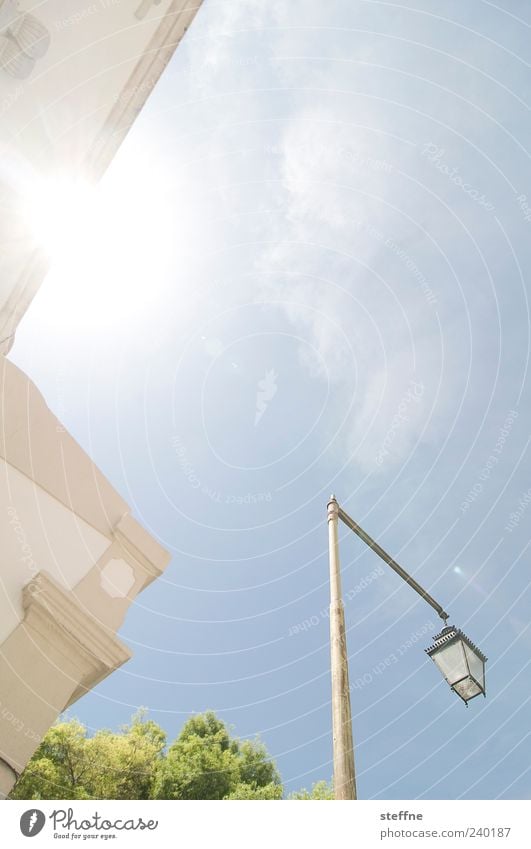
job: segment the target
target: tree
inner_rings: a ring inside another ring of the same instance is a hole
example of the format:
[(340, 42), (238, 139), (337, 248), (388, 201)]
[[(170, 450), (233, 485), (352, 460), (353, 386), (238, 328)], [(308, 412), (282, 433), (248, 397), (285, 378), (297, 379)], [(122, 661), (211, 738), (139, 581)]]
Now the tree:
[(210, 711), (191, 718), (184, 726), (179, 736), (169, 749), (166, 759), (158, 775), (155, 790), (155, 797), (161, 799), (189, 799), (280, 798), (283, 794), (279, 775), (264, 746), (258, 741), (241, 741), (231, 737), (225, 724)]
[[(90, 760), (96, 767), (92, 774), (91, 795), (96, 798), (129, 799), (148, 799), (152, 797), (152, 792), (157, 773), (162, 763), (166, 739), (164, 731), (152, 720), (146, 720), (142, 714), (133, 717), (131, 724), (124, 726), (120, 735), (107, 731), (101, 731), (87, 741), (87, 749)], [(104, 765), (103, 769), (97, 769), (98, 765)]]
[(281, 784), (270, 783), (263, 786), (255, 786), (248, 784), (240, 783), (233, 789), (229, 795), (224, 798), (227, 800), (278, 800), (282, 799), (283, 793), (283, 789)]
[(308, 792), (305, 788), (292, 794), (289, 798), (292, 800), (334, 800), (334, 793), (332, 784), (330, 784), (323, 780), (313, 784), (312, 789)]
[(14, 799), (146, 799), (151, 797), (153, 785), (161, 762), (166, 741), (165, 733), (155, 722), (144, 720), (144, 715), (141, 711), (133, 717), (130, 725), (124, 726), (118, 734), (102, 729), (92, 737), (87, 737), (87, 729), (76, 719), (55, 723), (46, 734), (10, 795)]
[[(283, 798), (283, 789), (279, 774), (264, 745), (258, 740), (240, 740), (231, 736), (225, 723), (210, 711), (194, 716), (186, 722), (177, 738), (166, 752), (166, 733), (141, 711), (116, 733), (103, 729), (89, 737), (86, 727), (76, 719), (60, 720), (48, 731), (10, 794), (10, 798), (30, 800), (47, 799), (75, 800), (82, 799), (175, 799), (278, 800)], [(322, 780), (314, 785), (310, 792), (303, 790), (292, 795), (292, 799), (333, 799), (332, 787)]]
[(11, 793), (11, 798), (20, 799), (80, 799), (87, 798), (83, 780), (88, 768), (88, 763), (85, 750), (86, 728), (75, 719), (68, 722), (58, 723), (51, 727), (43, 739)]

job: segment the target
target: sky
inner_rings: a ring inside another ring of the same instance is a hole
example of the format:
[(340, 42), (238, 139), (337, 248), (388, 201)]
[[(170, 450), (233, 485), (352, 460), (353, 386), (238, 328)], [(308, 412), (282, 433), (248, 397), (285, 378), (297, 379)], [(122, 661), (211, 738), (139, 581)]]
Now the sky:
[(260, 736), (278, 765), (288, 792), (332, 775), (326, 502), (333, 491), (346, 511), (418, 580), (487, 656), (487, 697), (461, 703), (423, 651), (442, 625), (435, 612), (343, 526), (340, 535), (358, 791), (363, 799), (459, 799), (530, 798), (531, 788), (529, 479), (529, 279), (531, 275), (530, 106), (529, 5), (516, 0), (437, 3), (433, 2), (206, 0), (102, 182), (97, 210), (75, 227), (59, 226), (55, 264), (20, 325), (10, 357), (33, 378), (49, 405), (131, 506), (133, 513), (173, 555), (168, 571), (135, 601), (119, 634), (134, 652), (133, 659), (76, 704), (72, 712), (92, 730), (124, 723), (142, 705), (173, 739), (191, 713), (213, 708), (240, 737)]

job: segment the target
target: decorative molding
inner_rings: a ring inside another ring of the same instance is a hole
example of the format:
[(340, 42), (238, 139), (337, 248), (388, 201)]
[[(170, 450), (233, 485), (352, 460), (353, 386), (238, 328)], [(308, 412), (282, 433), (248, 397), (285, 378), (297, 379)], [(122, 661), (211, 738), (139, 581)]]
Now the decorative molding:
[(67, 655), (79, 658), (80, 654), (94, 669), (94, 674), (89, 678), (100, 680), (116, 668), (129, 660), (132, 654), (115, 636), (109, 635), (108, 629), (103, 628), (94, 617), (85, 612), (70, 593), (65, 592), (46, 572), (40, 571), (23, 590), (23, 605), (26, 615), (24, 623), (34, 628), (46, 638), (58, 642), (60, 647)]
[[(154, 540), (133, 518), (130, 514), (126, 514), (115, 527), (113, 533), (114, 539), (123, 551), (126, 558), (134, 568), (144, 573), (145, 579), (142, 583), (142, 589), (162, 574), (168, 563), (170, 557), (167, 551)], [(151, 551), (147, 553), (145, 549), (149, 547)]]
[(47, 28), (34, 15), (20, 11), (16, 0), (0, 0), (0, 67), (4, 72), (17, 79), (25, 79), (31, 75), (37, 60), (45, 56), (50, 44), (50, 34)]
[(140, 57), (138, 62), (99, 135), (87, 157), (86, 164), (88, 175), (94, 179), (101, 177), (123, 141), (174, 53), (177, 47), (204, 0), (173, 0), (161, 16), (160, 24)]
[(126, 598), (136, 582), (135, 572), (132, 566), (122, 559), (110, 558), (102, 569), (100, 575), (100, 585), (104, 592), (113, 599), (118, 598), (122, 599)]
[(148, 12), (152, 6), (156, 5), (160, 5), (161, 0), (142, 0), (139, 6), (135, 12), (135, 16), (140, 20), (145, 18)]

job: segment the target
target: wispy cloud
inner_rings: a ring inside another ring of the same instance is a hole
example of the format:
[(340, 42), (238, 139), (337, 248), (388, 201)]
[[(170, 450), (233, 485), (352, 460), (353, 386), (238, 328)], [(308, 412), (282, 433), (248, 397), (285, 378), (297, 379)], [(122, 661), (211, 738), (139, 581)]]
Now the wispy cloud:
[[(370, 145), (369, 133), (359, 132), (346, 121), (339, 121), (337, 111), (322, 106), (300, 110), (288, 123), (276, 150), (281, 181), (278, 206), (283, 211), (273, 247), (267, 249), (258, 262), (266, 296), (281, 303), (297, 331), (310, 343), (301, 348), (301, 361), (315, 376), (333, 382), (336, 398), (342, 400), (329, 411), (333, 416), (352, 405), (344, 451), (354, 452), (358, 463), (367, 472), (402, 462), (425, 429), (434, 395), (438, 393), (438, 416), (444, 415), (441, 390), (438, 386), (441, 361), (433, 333), (439, 323), (434, 283), (421, 275), (423, 264), (420, 248), (427, 240), (418, 224), (401, 214), (400, 197), (403, 187), (398, 173), (415, 154), (389, 139)], [(378, 464), (376, 458), (412, 380), (426, 388), (408, 414), (387, 453), (385, 464)]]

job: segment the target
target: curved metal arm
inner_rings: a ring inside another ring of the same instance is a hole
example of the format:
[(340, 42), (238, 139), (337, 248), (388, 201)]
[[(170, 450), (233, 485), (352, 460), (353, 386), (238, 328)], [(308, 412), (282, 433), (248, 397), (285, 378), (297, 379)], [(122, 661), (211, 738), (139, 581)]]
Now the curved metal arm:
[(416, 580), (412, 577), (375, 541), (338, 505), (339, 517), (355, 534), (383, 560), (430, 605), (434, 608), (440, 617), (446, 622), (449, 616), (444, 610), (442, 606), (437, 603), (430, 594), (421, 587)]

